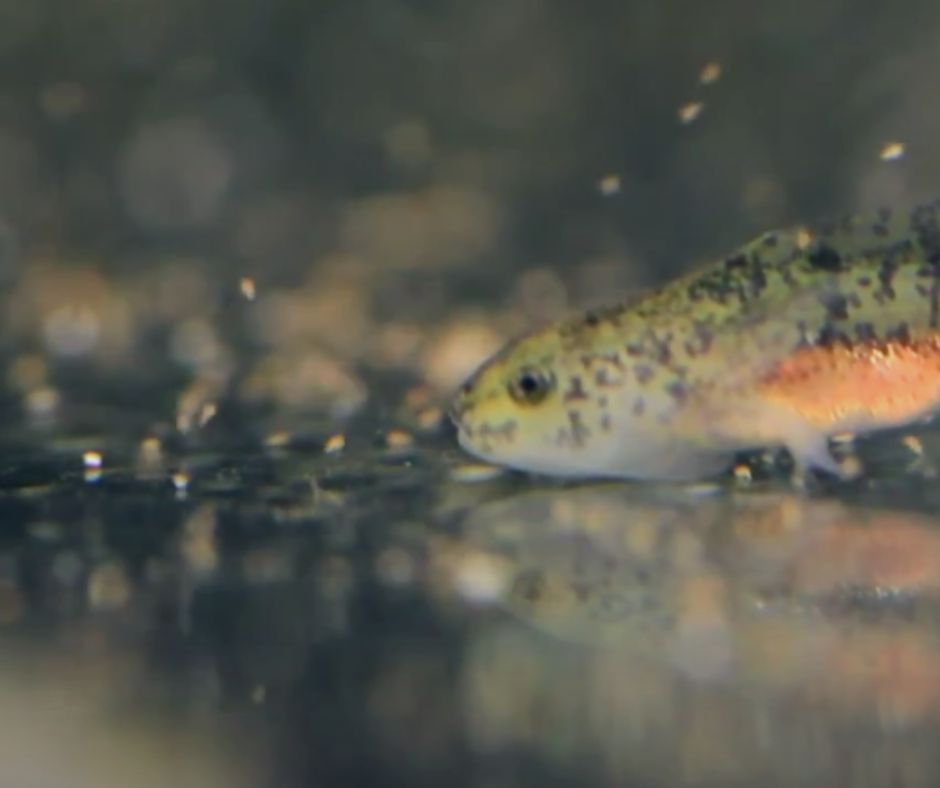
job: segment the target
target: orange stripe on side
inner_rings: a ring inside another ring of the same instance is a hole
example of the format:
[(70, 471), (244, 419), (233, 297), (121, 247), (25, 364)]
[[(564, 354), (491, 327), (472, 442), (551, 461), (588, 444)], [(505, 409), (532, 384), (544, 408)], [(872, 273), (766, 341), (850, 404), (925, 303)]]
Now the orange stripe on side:
[(885, 341), (800, 349), (781, 362), (760, 381), (758, 387), (761, 396), (788, 407), (820, 429), (838, 428), (843, 425), (848, 429), (902, 424), (920, 417), (940, 404), (940, 334), (909, 341)]

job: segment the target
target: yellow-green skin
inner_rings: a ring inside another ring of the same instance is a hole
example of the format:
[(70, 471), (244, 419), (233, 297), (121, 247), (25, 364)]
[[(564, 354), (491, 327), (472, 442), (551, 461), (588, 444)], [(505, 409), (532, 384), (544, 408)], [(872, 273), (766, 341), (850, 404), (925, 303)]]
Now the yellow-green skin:
[[(940, 231), (937, 202), (906, 212), (882, 211), (873, 216), (849, 218), (825, 227), (772, 232), (761, 236), (719, 262), (669, 284), (634, 304), (595, 311), (544, 328), (513, 342), (486, 363), (462, 387), (451, 410), (463, 449), (485, 460), (528, 471), (565, 476), (691, 479), (722, 472), (740, 449), (786, 445), (799, 467), (841, 472), (828, 450), (827, 438), (836, 433), (866, 431), (898, 425), (929, 414), (940, 405), (940, 332)], [(883, 399), (843, 397), (842, 402), (798, 402), (800, 375), (806, 375), (808, 391), (826, 377), (817, 373), (830, 357), (848, 371), (862, 369), (859, 386), (885, 385)], [(894, 406), (900, 393), (890, 387), (894, 369), (902, 389), (916, 389), (917, 401)], [(522, 377), (534, 375), (544, 384), (530, 399), (520, 390)], [(781, 365), (804, 357), (812, 362), (810, 372), (797, 367)], [(786, 374), (786, 391), (773, 385), (774, 376)]]

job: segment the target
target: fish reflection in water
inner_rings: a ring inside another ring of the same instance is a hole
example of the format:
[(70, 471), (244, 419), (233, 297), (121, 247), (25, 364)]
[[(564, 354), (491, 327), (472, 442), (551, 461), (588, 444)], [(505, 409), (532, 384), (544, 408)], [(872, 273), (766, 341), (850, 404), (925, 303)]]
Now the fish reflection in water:
[(485, 747), (514, 744), (594, 753), (606, 778), (645, 777), (702, 783), (785, 775), (788, 782), (834, 784), (857, 770), (866, 774), (861, 784), (887, 784), (895, 770), (905, 771), (905, 784), (935, 784), (940, 775), (933, 745), (913, 746), (905, 737), (929, 735), (940, 713), (940, 641), (937, 616), (940, 591), (940, 521), (926, 514), (896, 509), (871, 509), (835, 500), (779, 492), (665, 496), (633, 487), (603, 486), (529, 493), (481, 505), (465, 521), (464, 539), (503, 568), (498, 603), (513, 615), (475, 640), (465, 679), (471, 727)]

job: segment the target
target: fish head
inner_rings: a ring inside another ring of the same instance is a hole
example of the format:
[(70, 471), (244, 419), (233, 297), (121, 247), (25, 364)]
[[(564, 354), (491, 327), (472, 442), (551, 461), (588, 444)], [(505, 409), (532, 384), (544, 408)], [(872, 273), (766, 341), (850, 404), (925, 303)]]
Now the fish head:
[(585, 367), (586, 357), (582, 347), (569, 342), (557, 328), (551, 327), (512, 342), (470, 376), (457, 393), (450, 411), (462, 448), (479, 459), (525, 471), (565, 477), (598, 477), (623, 475), (613, 472), (616, 457), (620, 452), (620, 436), (614, 428), (618, 422), (614, 392), (599, 388), (595, 375)]

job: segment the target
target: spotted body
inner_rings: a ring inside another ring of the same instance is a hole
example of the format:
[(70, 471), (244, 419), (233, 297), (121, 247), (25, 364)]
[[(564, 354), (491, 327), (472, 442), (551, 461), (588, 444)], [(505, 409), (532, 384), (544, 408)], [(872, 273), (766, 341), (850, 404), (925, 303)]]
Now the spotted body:
[(843, 473), (828, 451), (828, 437), (841, 432), (861, 433), (908, 423), (940, 410), (940, 202), (903, 212), (885, 211), (820, 227), (767, 233), (711, 266), (669, 284), (632, 305), (600, 310), (541, 329), (512, 343), (485, 364), (462, 387), (451, 410), (463, 448), (489, 461), (525, 470), (564, 476), (690, 479), (722, 472), (739, 450), (784, 445), (800, 467)]

